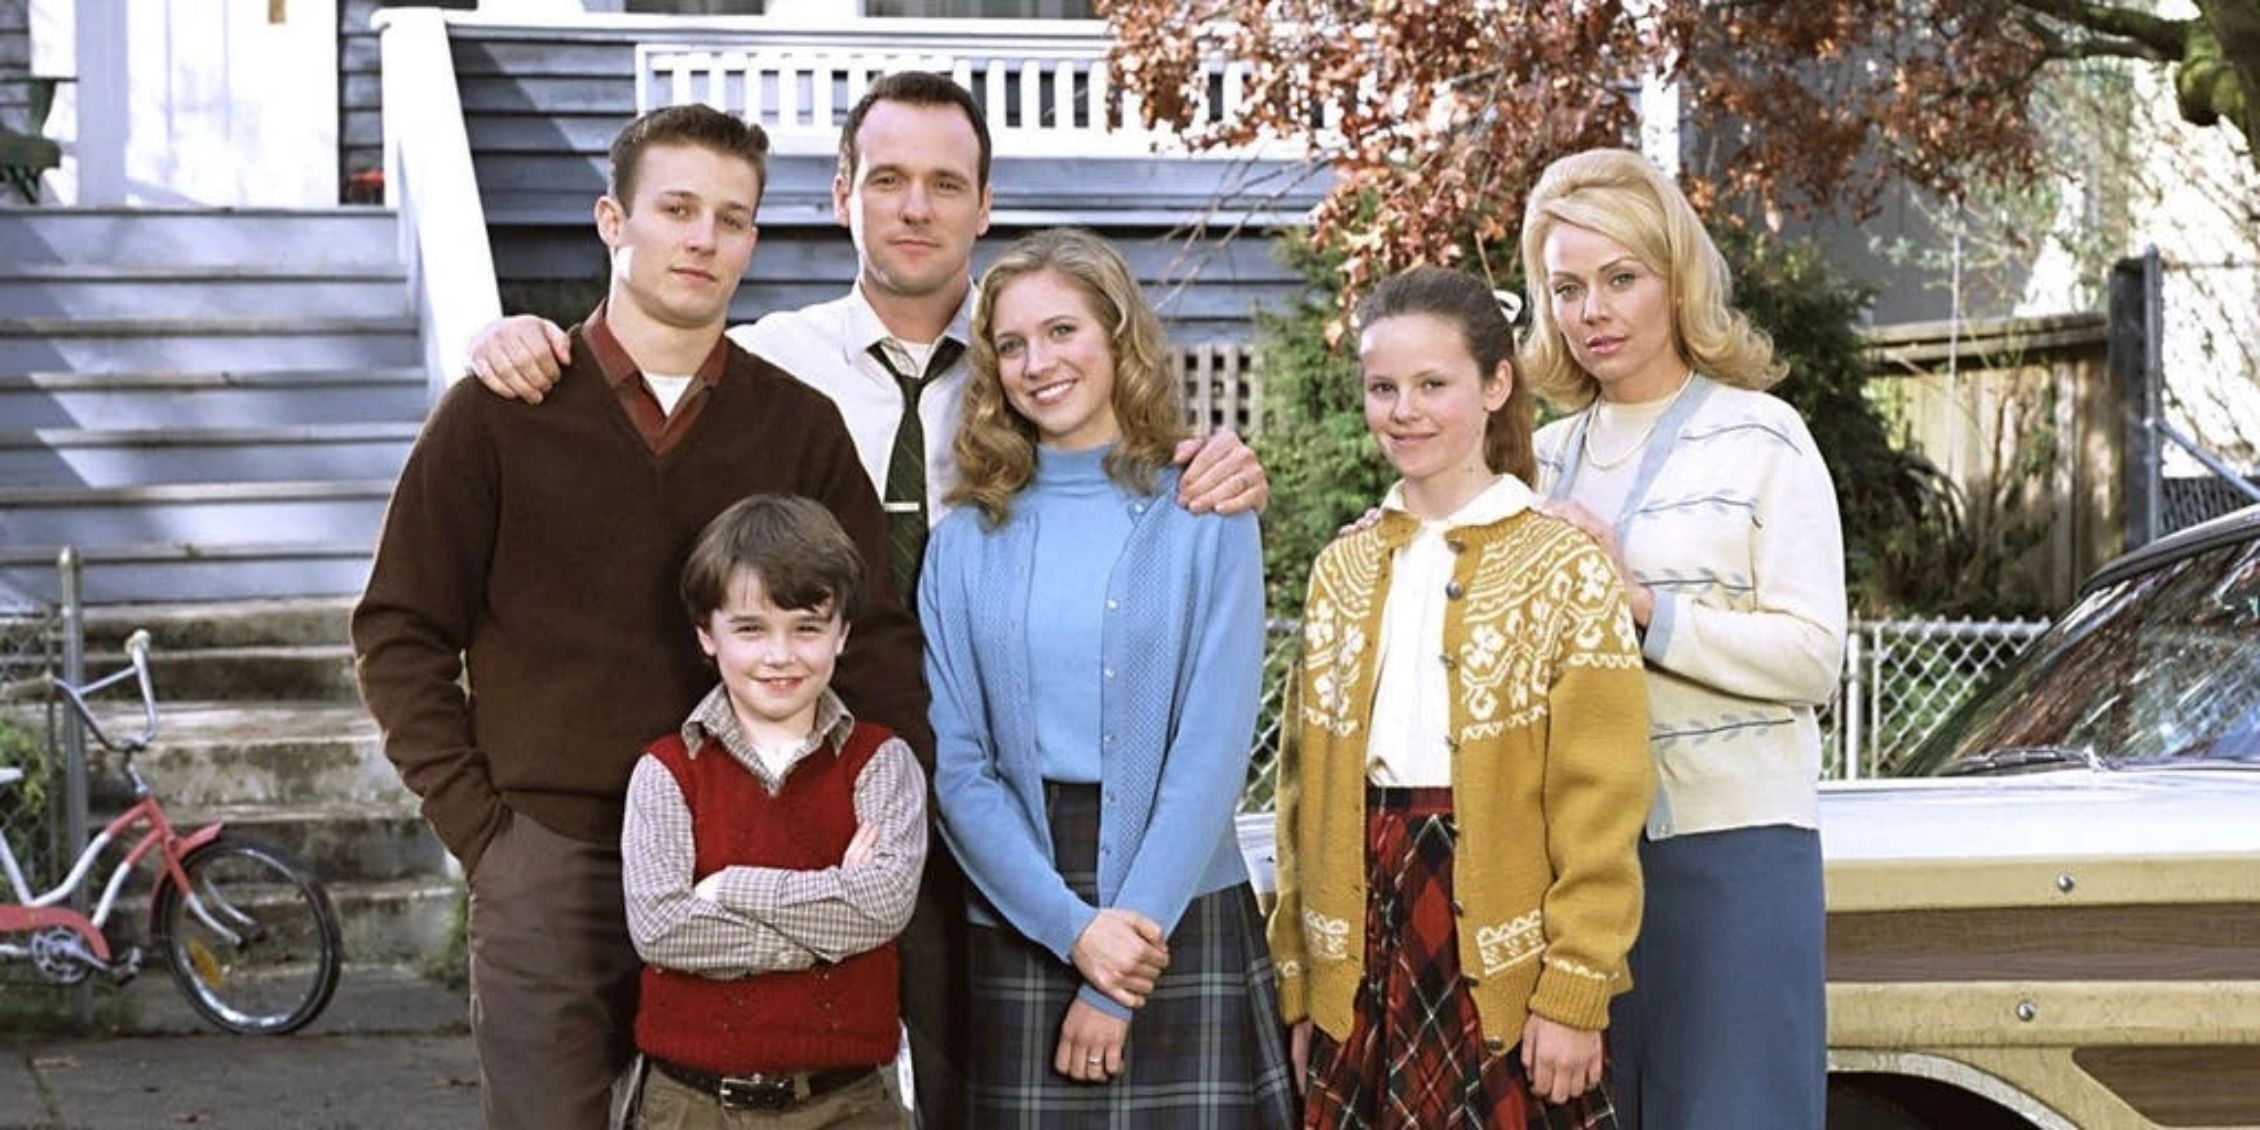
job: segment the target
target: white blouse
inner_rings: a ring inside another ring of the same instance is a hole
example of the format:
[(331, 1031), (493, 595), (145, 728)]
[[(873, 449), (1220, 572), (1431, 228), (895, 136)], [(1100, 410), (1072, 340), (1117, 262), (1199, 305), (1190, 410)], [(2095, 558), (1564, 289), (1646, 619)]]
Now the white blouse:
[[(1451, 755), (1447, 744), (1451, 698), (1443, 652), (1446, 588), (1453, 576), (1455, 557), (1446, 544), (1449, 529), (1496, 523), (1528, 509), (1538, 497), (1521, 479), (1504, 475), (1444, 520), (1423, 520), (1416, 536), (1394, 554), (1390, 586), (1384, 604), (1367, 763), (1368, 782), (1382, 787), (1445, 787), (1451, 782)], [(1408, 513), (1401, 482), (1391, 488), (1382, 508)]]

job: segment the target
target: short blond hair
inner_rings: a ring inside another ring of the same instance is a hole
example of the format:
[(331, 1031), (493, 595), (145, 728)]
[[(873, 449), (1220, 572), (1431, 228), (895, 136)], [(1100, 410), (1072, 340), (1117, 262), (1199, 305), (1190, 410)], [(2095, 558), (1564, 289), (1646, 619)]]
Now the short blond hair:
[(1759, 390), (1770, 388), (1786, 375), (1786, 367), (1775, 359), (1771, 338), (1730, 305), (1733, 285), (1724, 259), (1686, 197), (1672, 181), (1640, 154), (1622, 149), (1592, 149), (1556, 160), (1544, 171), (1526, 206), (1520, 245), (1534, 323), (1520, 350), (1518, 372), (1551, 402), (1565, 410), (1580, 410), (1598, 397), (1599, 383), (1575, 363), (1554, 316), (1543, 257), (1544, 241), (1560, 223), (1588, 229), (1618, 243), (1666, 281), (1672, 302), (1672, 342), (1680, 358), (1708, 377), (1728, 385)]

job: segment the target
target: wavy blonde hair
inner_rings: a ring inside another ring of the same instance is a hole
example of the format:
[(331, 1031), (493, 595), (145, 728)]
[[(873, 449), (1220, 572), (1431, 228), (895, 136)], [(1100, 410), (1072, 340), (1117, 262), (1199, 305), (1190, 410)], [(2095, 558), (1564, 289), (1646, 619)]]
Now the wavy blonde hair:
[(1730, 305), (1733, 286), (1723, 257), (1679, 187), (1640, 154), (1620, 149), (1592, 149), (1556, 160), (1544, 171), (1527, 204), (1521, 237), (1521, 252), (1535, 325), (1521, 345), (1518, 370), (1543, 396), (1565, 410), (1580, 410), (1598, 397), (1599, 383), (1576, 364), (1553, 313), (1543, 256), (1544, 241), (1558, 223), (1589, 229), (1618, 243), (1666, 281), (1672, 301), (1673, 345), (1681, 360), (1712, 379), (1737, 387), (1764, 390), (1781, 381), (1787, 368), (1775, 359), (1771, 338)]
[(971, 323), (970, 380), (964, 394), (962, 418), (952, 445), (959, 477), (945, 498), (952, 505), (969, 503), (979, 507), (991, 528), (1008, 520), (1013, 498), (1029, 484), (1035, 471), (1035, 426), (1013, 409), (1003, 391), (993, 335), (996, 302), (1022, 278), (1049, 271), (1081, 292), (1093, 320), (1106, 329), (1113, 367), (1111, 403), (1121, 435), (1104, 464), (1110, 479), (1141, 494), (1154, 494), (1156, 474), (1171, 462), (1174, 447), (1186, 433), (1178, 387), (1169, 367), (1166, 340), (1160, 321), (1118, 252), (1103, 238), (1082, 229), (1052, 228), (1026, 235), (1008, 247), (983, 275)]

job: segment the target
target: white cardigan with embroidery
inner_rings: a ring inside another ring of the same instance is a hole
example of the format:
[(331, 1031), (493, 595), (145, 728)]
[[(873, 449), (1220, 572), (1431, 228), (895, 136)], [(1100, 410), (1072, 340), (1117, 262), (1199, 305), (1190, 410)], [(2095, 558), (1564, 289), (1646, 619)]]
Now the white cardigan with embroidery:
[[(1774, 824), (1815, 828), (1821, 745), (1816, 713), (1838, 686), (1847, 618), (1842, 537), (1832, 479), (1803, 420), (1790, 405), (1766, 393), (1728, 387), (1699, 376), (1657, 429), (1622, 513), (1597, 515), (1613, 525), (1634, 579), (1654, 594), (1654, 607), (1642, 647), (1649, 671), (1651, 749), (1658, 772), (1658, 793), (1646, 828), (1651, 838)], [(1573, 498), (1591, 408), (1542, 428), (1536, 438), (1541, 494)]]

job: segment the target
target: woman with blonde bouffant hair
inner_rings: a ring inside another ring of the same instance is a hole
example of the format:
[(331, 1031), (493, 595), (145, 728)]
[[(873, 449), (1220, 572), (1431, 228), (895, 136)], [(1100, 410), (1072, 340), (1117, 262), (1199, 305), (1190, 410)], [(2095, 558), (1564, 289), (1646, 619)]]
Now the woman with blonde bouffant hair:
[(1191, 1123), (1271, 1130), (1294, 1121), (1285, 1042), (1263, 929), (1232, 823), (1252, 747), (1264, 633), (1260, 544), (1254, 515), (1196, 515), (1171, 502), (1181, 473), (1169, 461), (1184, 424), (1159, 322), (1116, 250), (1091, 233), (1058, 228), (1021, 238), (984, 275), (972, 320), (972, 374), (954, 447), (960, 478), (929, 544), (919, 586), (937, 747), (935, 791), (941, 833), (971, 881), (967, 1125), (1126, 1127)]
[(1786, 375), (1766, 335), (1730, 306), (1731, 282), (1724, 259), (1677, 185), (1638, 153), (1596, 149), (1560, 159), (1545, 171), (1529, 200), (1520, 239), (1536, 322), (1521, 351), (1522, 373), (1570, 415), (1537, 433), (1540, 486), (1549, 510), (1584, 528), (1613, 558), (1625, 585), (1649, 678), (1650, 746), (1660, 780), (1639, 853), (1646, 887), (1641, 932), (1630, 958), (1633, 987), (1612, 1008), (1610, 1052), (1616, 1099), (1627, 1124), (1687, 1130), (1760, 1126), (1819, 1130), (1824, 1121), (1826, 1073), (1822, 868), (1817, 830), (1818, 712), (1836, 686), (1846, 622), (1841, 529), (1831, 476), (1806, 425), (1792, 406), (1765, 392)]

